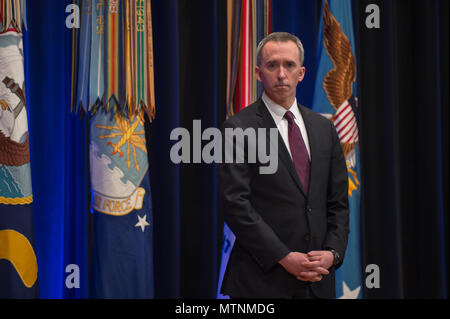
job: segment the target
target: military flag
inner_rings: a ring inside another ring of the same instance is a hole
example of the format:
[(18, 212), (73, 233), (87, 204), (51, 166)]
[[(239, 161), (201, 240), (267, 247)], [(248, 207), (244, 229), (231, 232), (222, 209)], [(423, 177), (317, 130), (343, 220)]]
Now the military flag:
[(347, 164), (349, 188), (348, 192), (350, 213), (350, 230), (348, 246), (343, 264), (336, 272), (336, 293), (339, 298), (361, 298), (362, 273), (360, 251), (360, 201), (361, 193), (359, 155), (359, 110), (356, 96), (357, 92), (356, 79), (357, 66), (355, 56), (355, 47), (351, 0), (324, 0), (322, 7), (321, 19), (318, 38), (318, 67), (315, 85), (313, 103), (313, 110), (320, 113), (328, 118), (333, 122), (341, 142)]
[[(227, 118), (233, 115), (252, 103), (262, 94), (262, 86), (257, 82), (255, 74), (256, 58), (256, 49), (258, 44), (264, 37), (270, 33), (270, 0), (238, 0), (240, 1), (227, 0), (227, 95), (226, 99), (227, 111)], [(229, 298), (220, 293), (223, 277), (230, 254), (235, 240), (235, 236), (225, 222), (223, 232), (222, 254), (219, 277), (217, 299), (224, 299)]]
[(39, 296), (37, 261), (33, 241), (33, 211), (32, 207), (33, 199), (31, 180), (29, 141), (26, 102), (24, 70), (24, 58), (22, 38), (22, 28), (25, 23), (26, 12), (25, 7), (25, 0), (0, 0), (0, 298), (34, 298)]
[(151, 13), (151, 5), (149, 0), (84, 0), (78, 2), (82, 11), (81, 28), (74, 32), (73, 40), (74, 48), (73, 55), (72, 110), (90, 115), (90, 163), (92, 198), (92, 211), (94, 215), (94, 227), (92, 257), (91, 288), (92, 298), (154, 298), (153, 251), (153, 218), (148, 159), (144, 125), (146, 112), (151, 121), (155, 115), (155, 104), (153, 82), (153, 59)]

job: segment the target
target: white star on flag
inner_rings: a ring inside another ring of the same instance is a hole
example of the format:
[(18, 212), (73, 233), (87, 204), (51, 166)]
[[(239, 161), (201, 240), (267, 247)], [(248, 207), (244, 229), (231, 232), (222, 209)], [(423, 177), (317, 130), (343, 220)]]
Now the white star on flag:
[(353, 290), (350, 289), (345, 282), (344, 280), (343, 283), (343, 295), (337, 299), (356, 299), (358, 298), (361, 287), (362, 286), (359, 286)]
[(150, 225), (146, 220), (146, 215), (145, 215), (142, 217), (141, 217), (138, 215), (137, 214), (138, 218), (138, 223), (134, 226), (137, 227), (141, 227), (142, 232), (146, 231), (145, 230), (145, 227)]

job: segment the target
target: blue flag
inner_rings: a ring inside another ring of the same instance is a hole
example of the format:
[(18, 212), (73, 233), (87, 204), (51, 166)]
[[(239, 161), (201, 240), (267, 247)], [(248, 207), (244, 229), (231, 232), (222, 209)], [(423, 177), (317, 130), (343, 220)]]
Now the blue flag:
[(39, 296), (37, 261), (33, 243), (33, 211), (32, 207), (33, 199), (31, 181), (30, 159), (25, 87), (22, 36), (16, 24), (11, 21), (11, 28), (3, 28), (0, 21), (0, 179), (0, 298), (33, 298)]
[(226, 223), (224, 223), (223, 235), (222, 248), (222, 255), (220, 268), (219, 275), (219, 279), (217, 293), (217, 299), (230, 299), (229, 296), (223, 295), (220, 292), (222, 284), (223, 279), (228, 262), (236, 237)]
[(99, 112), (91, 120), (90, 164), (92, 193), (92, 205), (94, 213), (93, 273), (93, 298), (154, 298), (153, 253), (153, 227), (152, 204), (150, 188), (149, 169), (145, 137), (143, 112), (139, 115), (128, 118), (118, 114), (113, 116)]
[(357, 100), (355, 44), (354, 38), (351, 0), (323, 0), (322, 11), (318, 39), (318, 67), (315, 85), (312, 109), (330, 119), (334, 124), (342, 145), (347, 164), (349, 188), (350, 228), (349, 241), (343, 264), (336, 272), (336, 295), (340, 298), (361, 298), (362, 275), (360, 249), (360, 201), (361, 193), (359, 155), (359, 121)]
[[(150, 1), (89, 0), (77, 0), (81, 7), (81, 30), (74, 30), (72, 89), (73, 102), (72, 111), (90, 115), (90, 144), (89, 149), (92, 197), (93, 231), (91, 286), (91, 296), (95, 298), (154, 298), (153, 247), (153, 218), (149, 171), (144, 122), (144, 110), (149, 111), (147, 107), (138, 110), (129, 108), (118, 96), (118, 92), (125, 92), (125, 87), (135, 89), (133, 60), (137, 51), (134, 39), (131, 35), (131, 30), (136, 30), (139, 24), (140, 36), (146, 39), (145, 46), (141, 45), (139, 49), (148, 55), (151, 50), (151, 28)], [(153, 84), (143, 85), (145, 81), (141, 79), (139, 88), (147, 92), (153, 92)], [(130, 100), (137, 100), (135, 92), (130, 89)], [(119, 40), (127, 33), (126, 43)], [(150, 78), (151, 71), (147, 70), (146, 75)]]

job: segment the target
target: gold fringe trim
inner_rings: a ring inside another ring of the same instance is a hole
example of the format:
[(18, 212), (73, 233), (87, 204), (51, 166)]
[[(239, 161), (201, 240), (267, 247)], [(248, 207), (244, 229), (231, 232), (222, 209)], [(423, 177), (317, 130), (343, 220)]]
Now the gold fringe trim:
[(0, 204), (13, 205), (24, 205), (31, 204), (33, 201), (33, 196), (30, 196), (22, 198), (7, 198), (0, 196)]

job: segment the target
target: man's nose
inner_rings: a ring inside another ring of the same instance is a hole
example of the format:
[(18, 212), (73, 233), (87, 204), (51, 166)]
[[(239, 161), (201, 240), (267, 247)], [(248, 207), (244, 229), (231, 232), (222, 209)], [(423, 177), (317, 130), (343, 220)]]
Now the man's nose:
[(278, 76), (280, 79), (284, 79), (286, 77), (286, 73), (284, 68), (281, 66), (280, 66), (278, 74)]

